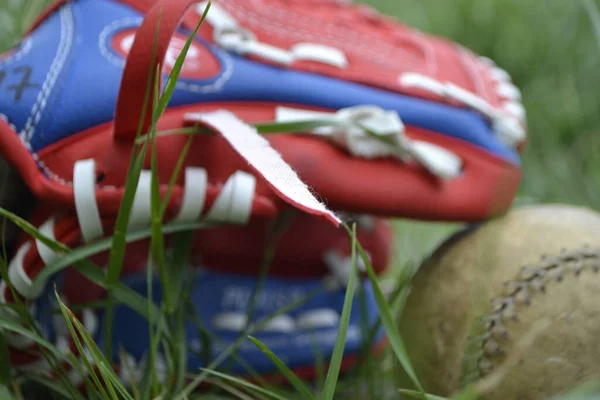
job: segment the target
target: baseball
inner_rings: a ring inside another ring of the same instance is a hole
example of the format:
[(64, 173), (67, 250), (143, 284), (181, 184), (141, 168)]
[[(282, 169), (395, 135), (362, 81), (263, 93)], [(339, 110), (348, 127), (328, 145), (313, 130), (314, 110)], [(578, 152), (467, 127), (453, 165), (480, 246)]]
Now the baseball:
[[(503, 399), (545, 399), (573, 389), (587, 381), (600, 378), (600, 348), (597, 343), (600, 331), (600, 214), (586, 208), (557, 204), (528, 206), (515, 209), (504, 216), (457, 234), (444, 243), (420, 268), (413, 280), (411, 292), (400, 320), (400, 330), (406, 342), (409, 355), (420, 381), (428, 393), (449, 396), (469, 384), (479, 382), (495, 375), (495, 383), (487, 386), (481, 397), (486, 400)], [(405, 376), (401, 387), (413, 388)]]

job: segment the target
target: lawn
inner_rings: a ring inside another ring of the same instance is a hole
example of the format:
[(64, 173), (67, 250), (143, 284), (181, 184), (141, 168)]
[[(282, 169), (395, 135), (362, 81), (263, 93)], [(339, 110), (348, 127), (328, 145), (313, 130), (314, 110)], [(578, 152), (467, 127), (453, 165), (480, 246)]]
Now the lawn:
[[(369, 4), (419, 29), (453, 39), (480, 54), (495, 60), (498, 65), (510, 72), (516, 85), (521, 88), (528, 113), (529, 137), (523, 161), (524, 177), (516, 204), (560, 202), (583, 205), (600, 210), (600, 77), (600, 17), (592, 0), (417, 0), (369, 0)], [(422, 259), (459, 226), (455, 224), (431, 223), (398, 220), (394, 267), (385, 278), (385, 282), (394, 282), (416, 268)], [(339, 380), (337, 398), (359, 399), (398, 399), (398, 362), (390, 351), (376, 365), (384, 371), (375, 375), (364, 367), (349, 378)], [(19, 37), (43, 6), (42, 0), (0, 0), (0, 50), (6, 49)], [(302, 398), (296, 393), (282, 392), (285, 398)], [(215, 399), (217, 395), (198, 395), (198, 399)]]

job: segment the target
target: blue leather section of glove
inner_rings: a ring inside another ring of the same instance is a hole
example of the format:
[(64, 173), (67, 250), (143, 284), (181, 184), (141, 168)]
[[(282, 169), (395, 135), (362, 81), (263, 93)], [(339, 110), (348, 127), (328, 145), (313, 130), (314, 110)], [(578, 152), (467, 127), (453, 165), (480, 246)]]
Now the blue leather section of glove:
[[(199, 271), (193, 276), (188, 276), (185, 282), (192, 282), (191, 295), (195, 316), (185, 320), (186, 341), (190, 347), (188, 354), (188, 370), (195, 371), (209, 364), (197, 354), (211, 354), (210, 362), (217, 357), (237, 340), (241, 332), (222, 329), (213, 326), (214, 317), (227, 313), (237, 313), (248, 314), (251, 298), (257, 283), (257, 278), (206, 271)], [(284, 279), (266, 278), (256, 302), (252, 324), (281, 312), (285, 306), (293, 309), (284, 314), (296, 321), (304, 313), (317, 310), (329, 310), (341, 315), (345, 296), (345, 288), (332, 291), (325, 290), (321, 280), (309, 279)], [(317, 363), (317, 359), (330, 360), (337, 337), (338, 326), (309, 329), (298, 328), (292, 332), (276, 332), (258, 331), (253, 334), (291, 368), (310, 367)], [(353, 303), (345, 347), (345, 355), (355, 354), (362, 350), (365, 339), (376, 345), (384, 336), (383, 328), (373, 331), (379, 315), (370, 282), (362, 281), (363, 296), (357, 291)], [(147, 355), (150, 344), (147, 320), (123, 304), (113, 308), (113, 354), (118, 355), (121, 345), (139, 364)], [(35, 316), (47, 338), (52, 341), (56, 339), (55, 324), (63, 315), (52, 316), (52, 307), (56, 308), (53, 290), (48, 290), (45, 295), (37, 301), (37, 311)], [(244, 340), (237, 354), (256, 371), (265, 374), (277, 372), (273, 362), (249, 340)], [(122, 281), (146, 298), (147, 294), (145, 271)], [(100, 314), (99, 325), (95, 339), (100, 349), (104, 349), (104, 315)], [(154, 276), (152, 289), (155, 303), (158, 305), (162, 297), (162, 289), (158, 276)], [(200, 325), (206, 329), (219, 340), (210, 342), (209, 349), (200, 333)], [(228, 358), (225, 365), (231, 365), (234, 373), (247, 372), (239, 362)]]
[[(189, 319), (186, 325), (186, 340), (192, 351), (188, 353), (188, 369), (193, 370), (207, 366), (207, 360), (203, 360), (196, 354), (212, 354), (211, 361), (236, 342), (242, 332), (223, 329), (213, 325), (215, 317), (224, 313), (248, 314), (252, 295), (258, 278), (205, 271), (195, 275), (191, 298), (200, 323), (217, 338), (218, 342), (212, 341), (208, 350), (205, 346), (198, 325)], [(322, 281), (316, 280), (283, 279), (267, 278), (258, 297), (252, 323), (256, 323), (280, 312), (285, 307), (299, 301), (301, 305), (284, 314), (296, 321), (306, 311), (329, 310), (341, 315), (346, 290), (323, 291)], [(260, 340), (290, 368), (309, 367), (316, 365), (318, 352), (323, 360), (330, 360), (338, 333), (338, 326), (302, 330), (299, 326), (294, 332), (256, 332), (252, 335)], [(146, 320), (127, 307), (120, 306), (115, 309), (113, 323), (114, 330), (113, 341), (115, 352), (121, 345), (138, 360), (142, 359), (149, 346), (148, 327)], [(367, 315), (361, 315), (361, 307), (358, 295), (354, 299), (344, 354), (354, 354), (361, 350), (364, 342), (363, 337), (364, 320), (372, 328), (378, 319), (378, 312), (370, 282), (363, 282)], [(245, 340), (237, 354), (256, 371), (265, 374), (278, 371), (271, 360), (249, 340)], [(145, 275), (124, 281), (143, 296), (147, 293)], [(153, 293), (157, 302), (162, 296), (161, 284), (154, 277)], [(234, 373), (247, 372), (236, 360), (227, 360), (232, 363)], [(381, 329), (375, 336), (376, 342), (384, 336)], [(310, 294), (315, 294), (304, 302), (300, 301)], [(103, 340), (100, 336), (98, 343), (102, 346)]]

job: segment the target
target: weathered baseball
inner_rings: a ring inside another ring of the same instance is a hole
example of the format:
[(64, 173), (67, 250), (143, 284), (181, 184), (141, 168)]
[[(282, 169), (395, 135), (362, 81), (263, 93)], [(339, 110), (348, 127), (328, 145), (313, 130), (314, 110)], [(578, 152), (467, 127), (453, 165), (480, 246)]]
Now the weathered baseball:
[[(429, 393), (445, 396), (455, 393), (467, 384), (495, 375), (498, 381), (487, 389), (484, 399), (520, 400), (544, 399), (571, 389), (590, 379), (600, 378), (600, 246), (600, 214), (586, 208), (555, 204), (528, 206), (516, 209), (505, 216), (454, 236), (440, 247), (422, 266), (413, 280), (413, 286), (400, 322), (400, 329), (406, 342), (410, 357), (420, 381)], [(407, 379), (403, 379), (404, 387), (410, 387)]]

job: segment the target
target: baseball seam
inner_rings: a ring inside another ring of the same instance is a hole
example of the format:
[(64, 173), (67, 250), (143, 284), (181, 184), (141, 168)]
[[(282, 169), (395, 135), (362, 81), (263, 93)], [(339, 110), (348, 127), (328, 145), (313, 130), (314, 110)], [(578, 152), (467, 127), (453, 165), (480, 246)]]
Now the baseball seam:
[[(478, 375), (476, 376), (465, 376), (464, 379), (470, 381), (489, 374), (493, 368), (493, 360), (505, 355), (502, 343), (509, 340), (509, 333), (505, 323), (509, 321), (517, 321), (518, 306), (530, 306), (533, 295), (546, 293), (546, 284), (551, 281), (562, 282), (570, 271), (576, 277), (580, 275), (583, 270), (587, 268), (596, 273), (600, 272), (600, 248), (591, 248), (586, 245), (580, 249), (569, 251), (563, 249), (558, 256), (543, 256), (540, 264), (536, 266), (527, 266), (522, 268), (517, 278), (503, 283), (506, 293), (502, 296), (491, 299), (492, 307), (492, 312), (484, 317), (482, 321), (484, 325), (483, 334), (473, 339), (479, 343), (477, 355), (470, 355), (476, 357), (475, 364), (476, 368), (469, 373)], [(467, 359), (471, 358), (467, 354)]]
[[(223, 69), (219, 78), (212, 83), (204, 85), (195, 83), (191, 83), (179, 81), (175, 84), (177, 89), (199, 94), (213, 93), (220, 92), (225, 84), (230, 80), (234, 72), (234, 63), (230, 56), (225, 52), (218, 52), (213, 48), (215, 55), (223, 65)], [(141, 18), (133, 18), (129, 17), (119, 20), (117, 20), (106, 26), (100, 34), (98, 43), (100, 52), (105, 59), (118, 68), (123, 69), (125, 66), (125, 60), (114, 55), (109, 47), (110, 36), (115, 33), (124, 28), (131, 29), (138, 29), (143, 19)]]

